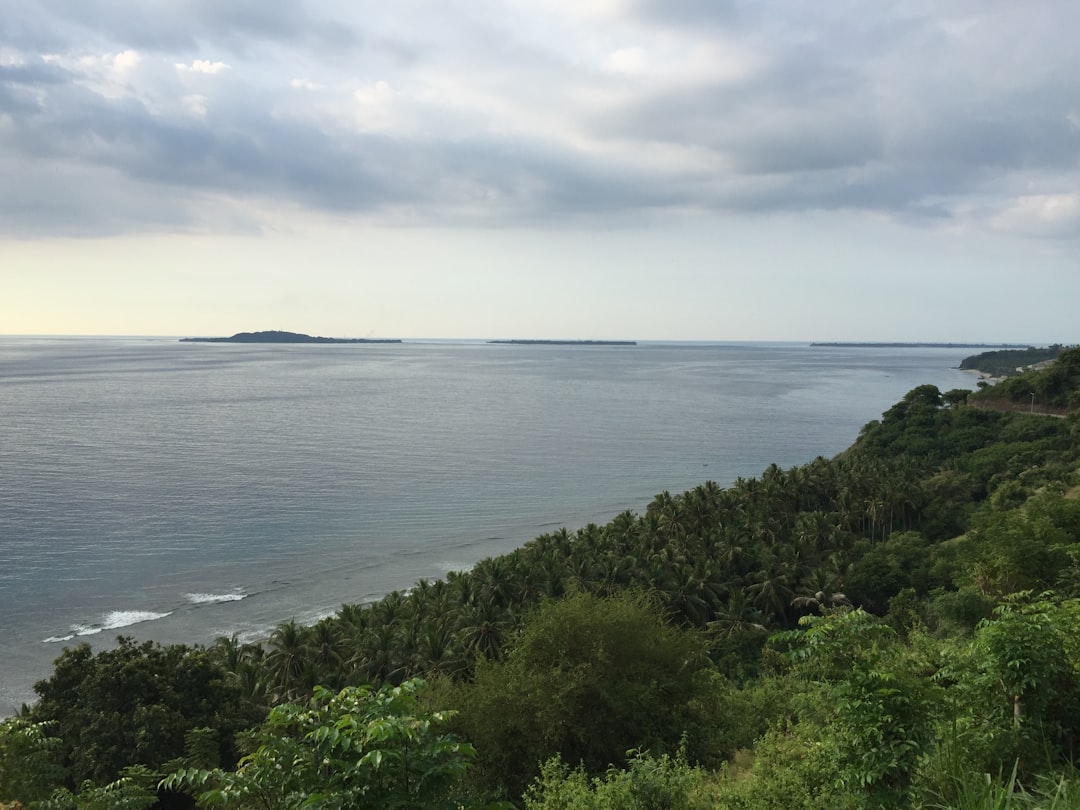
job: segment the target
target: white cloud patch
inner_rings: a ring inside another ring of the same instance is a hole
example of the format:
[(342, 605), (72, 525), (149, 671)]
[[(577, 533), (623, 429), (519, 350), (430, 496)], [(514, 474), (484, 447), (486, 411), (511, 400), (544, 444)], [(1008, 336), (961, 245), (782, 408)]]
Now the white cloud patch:
[(131, 48), (116, 52), (94, 53), (50, 53), (41, 55), (41, 60), (46, 64), (58, 67), (69, 73), (72, 81), (110, 100), (115, 100), (137, 94), (136, 86), (144, 60), (143, 55)]
[(991, 223), (996, 230), (1006, 233), (1040, 237), (1057, 237), (1080, 236), (1080, 192), (1025, 195), (1009, 201), (1002, 211), (992, 218)]
[(375, 132), (391, 132), (398, 126), (398, 117), (396, 113), (396, 94), (389, 84), (383, 80), (361, 86), (353, 91), (352, 96), (355, 105), (354, 112), (354, 119), (357, 131), (366, 133)]
[(12, 49), (0, 45), (0, 65), (5, 66), (18, 66), (25, 65), (27, 61), (24, 54)]
[(648, 67), (648, 61), (645, 51), (637, 46), (632, 48), (621, 48), (611, 52), (603, 62), (603, 68), (614, 73), (621, 73), (633, 75), (641, 75), (645, 73)]
[(182, 73), (193, 73), (209, 75), (216, 75), (231, 69), (231, 65), (221, 61), (213, 61), (196, 59), (189, 64), (180, 63), (175, 64), (176, 69)]

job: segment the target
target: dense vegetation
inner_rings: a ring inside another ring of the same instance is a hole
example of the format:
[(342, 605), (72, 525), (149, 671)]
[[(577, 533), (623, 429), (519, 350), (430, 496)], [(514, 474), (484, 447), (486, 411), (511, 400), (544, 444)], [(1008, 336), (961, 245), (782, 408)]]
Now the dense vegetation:
[(1055, 359), (1063, 348), (1059, 343), (1044, 348), (1030, 347), (1023, 349), (1010, 349), (987, 351), (964, 358), (958, 367), (967, 370), (976, 370), (994, 377), (1006, 377), (1018, 374), (1022, 369)]
[(261, 646), (224, 638), (209, 648), (122, 644), (94, 656), (86, 645), (64, 650), (51, 677), (37, 684), (38, 704), (0, 726), (0, 799), (40, 808), (219, 806), (228, 808), (524, 806), (530, 810), (632, 808), (968, 807), (1029, 806), (1080, 807), (1080, 781), (1074, 776), (1080, 728), (1080, 419), (972, 406), (1033, 391), (1075, 407), (1080, 389), (1080, 349), (1068, 349), (1049, 369), (1020, 376), (1017, 388), (971, 394), (920, 385), (868, 426), (846, 453), (786, 470), (771, 465), (760, 477), (657, 496), (640, 516), (627, 511), (606, 524), (544, 534), (512, 553), (365, 605), (349, 605), (312, 627), (282, 623)]
[(995, 407), (1008, 407), (1033, 411), (1051, 412), (1060, 414), (1080, 407), (1080, 347), (1072, 347), (1061, 351), (1053, 364), (1046, 369), (1036, 373), (1029, 373), (1009, 378), (993, 386), (983, 386), (974, 396), (973, 403)]

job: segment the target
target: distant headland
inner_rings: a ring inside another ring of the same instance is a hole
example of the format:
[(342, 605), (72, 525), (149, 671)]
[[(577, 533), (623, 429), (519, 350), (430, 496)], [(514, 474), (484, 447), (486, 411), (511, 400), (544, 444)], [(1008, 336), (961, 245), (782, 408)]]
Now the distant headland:
[(316, 343), (320, 344), (401, 343), (400, 339), (340, 338), (313, 336), (301, 333), (276, 330), (237, 333), (229, 337), (196, 337), (180, 338), (181, 342), (243, 343), (302, 344)]
[(545, 339), (498, 339), (486, 341), (490, 344), (535, 345), (576, 346), (637, 346), (637, 341), (611, 340), (567, 340)]

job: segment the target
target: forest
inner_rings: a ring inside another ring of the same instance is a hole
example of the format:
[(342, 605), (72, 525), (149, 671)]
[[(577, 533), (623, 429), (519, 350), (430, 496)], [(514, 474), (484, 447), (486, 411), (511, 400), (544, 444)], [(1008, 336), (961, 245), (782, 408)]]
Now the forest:
[(1024, 368), (1055, 359), (1063, 348), (1059, 343), (1046, 347), (1030, 347), (1019, 349), (1008, 349), (987, 351), (964, 358), (958, 367), (967, 370), (976, 370), (994, 377), (1005, 377), (1017, 375)]
[(920, 385), (863, 429), (846, 452), (789, 469), (773, 466), (724, 488), (708, 481), (682, 494), (659, 493), (640, 514), (625, 511), (607, 523), (542, 534), (513, 552), (366, 604), (349, 604), (312, 627), (286, 621), (257, 645), (225, 637), (206, 647), (130, 641), (95, 653), (86, 644), (64, 649), (51, 675), (34, 686), (39, 700), (0, 725), (0, 808), (523, 808), (527, 810), (879, 808), (1080, 808), (1080, 347), (1063, 349), (1052, 365), (973, 392)]

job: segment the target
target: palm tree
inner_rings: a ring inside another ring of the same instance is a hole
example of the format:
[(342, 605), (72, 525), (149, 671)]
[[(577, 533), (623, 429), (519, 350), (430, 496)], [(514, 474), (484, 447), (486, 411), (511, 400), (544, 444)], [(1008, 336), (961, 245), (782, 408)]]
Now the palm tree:
[(416, 639), (413, 662), (413, 670), (418, 673), (431, 674), (438, 673), (453, 676), (465, 669), (465, 663), (462, 659), (458, 645), (446, 622), (430, 622), (425, 625)]
[(400, 591), (394, 590), (372, 605), (373, 615), (373, 620), (386, 624), (392, 624), (404, 616), (407, 612), (409, 607), (406, 600), (406, 595)]
[(825, 568), (817, 567), (811, 573), (809, 578), (800, 586), (798, 595), (792, 599), (791, 605), (798, 609), (808, 609), (814, 611), (837, 606), (851, 606), (851, 602), (840, 589), (840, 582), (836, 574)]
[(451, 571), (447, 573), (446, 580), (451, 591), (455, 596), (455, 601), (460, 605), (467, 605), (474, 604), (480, 597), (478, 583), (471, 574), (458, 571)]
[(359, 648), (350, 663), (369, 681), (378, 684), (385, 682), (399, 683), (404, 670), (397, 629), (393, 624), (374, 624), (366, 630), (361, 639)]
[(761, 570), (750, 576), (750, 583), (746, 589), (747, 594), (756, 606), (767, 615), (772, 614), (779, 624), (785, 624), (787, 608), (793, 595), (791, 587), (791, 577), (782, 565), (775, 561), (769, 568)]
[(486, 600), (465, 608), (460, 617), (460, 635), (462, 647), (471, 655), (484, 657), (490, 660), (500, 658), (506, 634), (506, 613), (492, 601)]
[(718, 610), (715, 618), (706, 624), (706, 630), (711, 634), (723, 639), (729, 639), (744, 633), (766, 633), (765, 618), (755, 607), (744, 590), (734, 590), (729, 593), (727, 600)]
[(337, 689), (344, 685), (345, 644), (339, 623), (325, 618), (308, 630), (307, 637), (307, 655), (314, 668), (318, 683)]
[(603, 532), (606, 539), (617, 547), (628, 548), (632, 546), (640, 531), (640, 520), (634, 512), (626, 510), (615, 517), (608, 523)]
[(371, 615), (371, 610), (369, 605), (363, 605), (356, 603), (346, 603), (341, 606), (337, 613), (337, 619), (347, 630), (350, 635), (366, 626), (368, 620)]
[(269, 684), (280, 698), (290, 699), (297, 693), (300, 677), (304, 670), (306, 661), (306, 630), (294, 621), (290, 621), (277, 626), (267, 641), (266, 645), (268, 649), (264, 661)]
[(234, 674), (238, 673), (247, 658), (246, 646), (240, 642), (238, 635), (234, 633), (230, 636), (222, 636), (218, 637), (208, 651), (219, 664), (228, 672)]
[(506, 557), (489, 557), (482, 560), (475, 565), (470, 573), (472, 577), (476, 582), (483, 598), (492, 599), (499, 607), (508, 607), (515, 601), (516, 589), (509, 562)]

